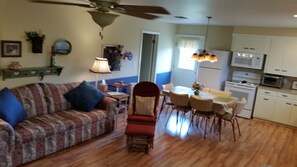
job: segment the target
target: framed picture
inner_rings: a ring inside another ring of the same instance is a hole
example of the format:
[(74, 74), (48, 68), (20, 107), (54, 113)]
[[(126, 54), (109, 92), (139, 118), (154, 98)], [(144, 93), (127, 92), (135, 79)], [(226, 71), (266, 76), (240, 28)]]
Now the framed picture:
[(297, 90), (297, 81), (293, 81), (292, 84), (291, 90), (292, 89)]
[(2, 40), (1, 43), (1, 53), (2, 57), (21, 57), (21, 41), (6, 41)]
[(103, 58), (107, 58), (110, 68), (111, 71), (120, 71), (122, 55), (122, 51), (123, 47), (122, 45), (103, 45)]

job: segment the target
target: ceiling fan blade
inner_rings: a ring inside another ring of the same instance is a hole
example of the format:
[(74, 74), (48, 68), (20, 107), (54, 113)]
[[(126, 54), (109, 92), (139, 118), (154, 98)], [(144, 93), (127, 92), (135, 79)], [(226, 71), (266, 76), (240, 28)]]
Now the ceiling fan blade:
[(160, 17), (155, 15), (145, 13), (137, 12), (121, 12), (119, 13), (131, 16), (145, 19), (152, 20)]
[(38, 3), (53, 4), (64, 5), (68, 5), (77, 6), (90, 8), (94, 8), (97, 7), (90, 4), (83, 4), (77, 3), (65, 2), (51, 1), (35, 0), (31, 0), (31, 2)]
[(130, 5), (117, 5), (119, 6), (115, 6), (115, 8), (122, 8), (128, 13), (132, 12), (133, 13), (152, 13), (161, 14), (165, 14), (169, 15), (171, 13), (169, 12), (164, 8), (159, 6), (146, 6)]

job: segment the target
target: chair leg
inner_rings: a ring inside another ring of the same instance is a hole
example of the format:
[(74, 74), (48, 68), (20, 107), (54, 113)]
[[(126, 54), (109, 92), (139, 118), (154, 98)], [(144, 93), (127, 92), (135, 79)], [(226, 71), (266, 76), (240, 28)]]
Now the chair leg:
[(235, 120), (237, 124), (239, 135), (240, 137), (241, 135), (241, 133), (238, 121), (236, 117), (235, 116)]
[(206, 119), (205, 122), (205, 126), (204, 135), (204, 139), (206, 139), (206, 133), (207, 129), (208, 119)]
[(235, 129), (234, 124), (234, 120), (231, 120), (232, 128), (233, 133), (234, 143), (236, 140), (235, 135), (235, 131), (234, 127)]
[(221, 141), (221, 137), (222, 123), (222, 119), (220, 117), (218, 122), (219, 126), (218, 124), (219, 128), (219, 141)]
[(174, 109), (172, 107), (172, 109), (169, 116), (168, 116), (167, 120), (165, 124), (166, 127), (167, 125), (167, 124)]

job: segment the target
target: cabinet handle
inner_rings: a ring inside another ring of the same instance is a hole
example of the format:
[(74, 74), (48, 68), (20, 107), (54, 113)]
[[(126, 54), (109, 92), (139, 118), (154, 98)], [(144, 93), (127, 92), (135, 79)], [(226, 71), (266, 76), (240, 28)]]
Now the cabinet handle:
[(288, 105), (293, 105), (290, 103), (285, 103)]
[(264, 98), (264, 100), (268, 100), (270, 99)]
[(242, 49), (250, 49), (246, 47), (245, 47)]
[(287, 72), (287, 70), (282, 70), (282, 72)]
[(295, 106), (297, 106), (297, 104), (292, 104)]
[(280, 69), (275, 69), (275, 71), (280, 71)]
[(265, 92), (263, 93), (270, 94), (270, 92), (269, 92)]
[(255, 50), (255, 48), (250, 48), (250, 50)]
[(281, 95), (284, 97), (289, 97), (286, 95)]

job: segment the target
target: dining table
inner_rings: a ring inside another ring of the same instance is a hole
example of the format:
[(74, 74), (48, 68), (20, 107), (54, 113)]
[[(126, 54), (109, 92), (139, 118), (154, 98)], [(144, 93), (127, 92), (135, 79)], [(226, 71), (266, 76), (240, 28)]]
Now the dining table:
[[(236, 102), (237, 98), (235, 97), (229, 96), (231, 97), (222, 96), (203, 91), (200, 90), (198, 95), (196, 95), (194, 94), (194, 90), (191, 88), (183, 86), (176, 86), (170, 89), (163, 89), (162, 92), (163, 95), (169, 97), (170, 95), (170, 91), (180, 94), (188, 94), (190, 98), (190, 96), (198, 96), (201, 98), (208, 99), (212, 99), (214, 105), (220, 105), (224, 107), (224, 108), (228, 108), (234, 104)], [(162, 111), (164, 107), (166, 98), (164, 97), (162, 102), (160, 111)]]

